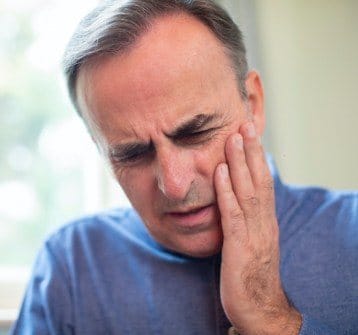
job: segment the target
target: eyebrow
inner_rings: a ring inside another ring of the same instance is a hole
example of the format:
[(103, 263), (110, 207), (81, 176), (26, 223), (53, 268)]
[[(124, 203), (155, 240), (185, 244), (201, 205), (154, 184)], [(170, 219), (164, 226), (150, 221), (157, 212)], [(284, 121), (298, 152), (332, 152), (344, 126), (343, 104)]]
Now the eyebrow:
[[(168, 138), (175, 139), (179, 139), (188, 135), (189, 134), (199, 131), (204, 127), (220, 118), (220, 114), (216, 113), (211, 114), (198, 114), (189, 120), (184, 122), (171, 132), (165, 134)], [(148, 143), (142, 142), (138, 142), (118, 144), (110, 148), (109, 149), (109, 157), (117, 159), (125, 159), (125, 158), (149, 152), (154, 150), (154, 145), (152, 141)]]
[(128, 143), (115, 145), (115, 146), (109, 149), (109, 157), (113, 159), (113, 158), (118, 159), (124, 159), (133, 156), (148, 152), (153, 150), (154, 146), (152, 142), (146, 143), (137, 142), (133, 143)]
[(191, 119), (178, 126), (175, 130), (168, 134), (166, 134), (166, 136), (173, 139), (180, 138), (200, 130), (212, 122), (218, 119), (219, 119), (219, 114), (215, 113), (211, 114), (200, 114), (196, 115)]

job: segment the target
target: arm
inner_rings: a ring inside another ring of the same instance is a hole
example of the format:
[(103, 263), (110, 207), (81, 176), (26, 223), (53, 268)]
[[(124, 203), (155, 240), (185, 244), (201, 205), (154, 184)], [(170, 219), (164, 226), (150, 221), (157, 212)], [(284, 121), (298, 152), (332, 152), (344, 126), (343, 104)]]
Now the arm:
[(302, 316), (289, 302), (282, 287), (279, 271), (279, 231), (275, 211), (273, 181), (265, 159), (264, 151), (256, 134), (252, 123), (246, 123), (240, 129), (240, 134), (235, 134), (228, 139), (225, 149), (227, 164), (220, 164), (216, 170), (215, 183), (224, 237), (222, 253), (221, 280), (221, 299), (226, 315), (240, 334), (321, 334), (313, 330), (317, 328), (312, 321), (304, 319), (302, 324)]
[(66, 285), (65, 272), (55, 257), (48, 244), (46, 244), (39, 254), (35, 263), (31, 279), (27, 288), (26, 292), (18, 318), (9, 334), (19, 334), (23, 335), (28, 334), (72, 334), (71, 319), (71, 309), (69, 289)]
[[(338, 334), (315, 320), (305, 316), (306, 315), (302, 315), (302, 323), (299, 335), (335, 335)], [(231, 327), (228, 332), (228, 335), (240, 335), (240, 333), (233, 327)]]

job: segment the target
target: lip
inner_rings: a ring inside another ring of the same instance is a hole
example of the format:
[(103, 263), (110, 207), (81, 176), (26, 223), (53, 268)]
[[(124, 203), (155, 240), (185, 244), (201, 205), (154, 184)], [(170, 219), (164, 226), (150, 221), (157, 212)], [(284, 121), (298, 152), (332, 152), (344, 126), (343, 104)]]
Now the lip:
[(206, 226), (212, 222), (216, 214), (215, 206), (212, 204), (210, 204), (205, 206), (192, 208), (191, 209), (174, 211), (166, 213), (167, 218), (173, 223), (180, 228), (186, 230)]

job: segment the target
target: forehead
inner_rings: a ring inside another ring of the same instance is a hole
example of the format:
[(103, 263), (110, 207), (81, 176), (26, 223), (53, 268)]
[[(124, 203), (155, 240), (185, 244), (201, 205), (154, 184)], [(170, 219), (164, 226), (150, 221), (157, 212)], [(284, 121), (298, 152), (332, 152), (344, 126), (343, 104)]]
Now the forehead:
[(80, 72), (77, 85), (79, 105), (84, 116), (103, 130), (107, 132), (120, 130), (127, 132), (139, 125), (143, 128), (143, 121), (148, 127), (167, 128), (172, 127), (176, 120), (187, 119), (189, 113), (194, 115), (219, 106), (212, 106), (219, 103), (222, 94), (227, 93), (228, 85), (232, 87), (234, 82), (236, 90), (236, 78), (229, 59), (222, 44), (205, 25), (193, 17), (185, 15), (174, 15), (157, 19), (152, 26), (127, 53), (100, 59), (87, 65)]

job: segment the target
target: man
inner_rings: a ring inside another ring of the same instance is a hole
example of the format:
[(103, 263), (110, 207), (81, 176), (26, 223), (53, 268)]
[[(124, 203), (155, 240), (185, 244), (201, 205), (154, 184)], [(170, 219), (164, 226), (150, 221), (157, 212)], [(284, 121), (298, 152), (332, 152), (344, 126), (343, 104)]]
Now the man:
[(66, 226), (49, 238), (38, 257), (19, 318), (13, 330), (14, 334), (223, 334), (231, 333), (253, 334), (358, 334), (357, 208), (358, 193), (335, 193), (320, 189), (290, 187), (281, 183), (273, 165), (268, 166), (260, 140), (265, 124), (262, 82), (258, 74), (248, 70), (241, 33), (223, 10), (209, 0), (134, 0), (103, 2), (81, 22), (66, 51), (65, 66), (71, 97), (101, 153), (111, 166), (115, 177), (132, 203), (134, 210), (117, 210), (85, 218)]

